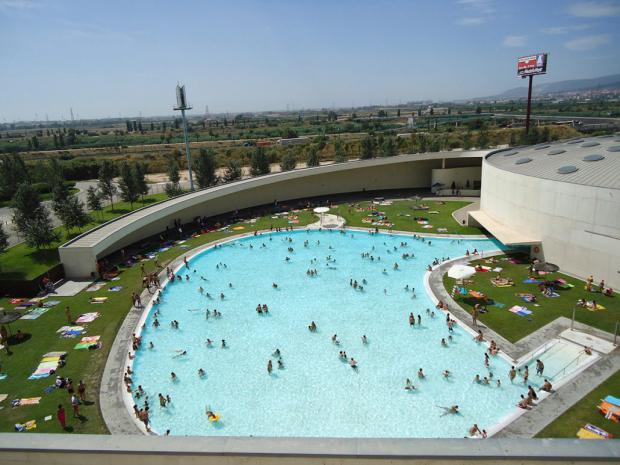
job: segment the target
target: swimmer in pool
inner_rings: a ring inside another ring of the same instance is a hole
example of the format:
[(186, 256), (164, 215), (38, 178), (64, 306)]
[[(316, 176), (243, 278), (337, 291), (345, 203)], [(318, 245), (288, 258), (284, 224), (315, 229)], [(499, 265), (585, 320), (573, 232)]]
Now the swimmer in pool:
[(408, 377), (406, 380), (406, 384), (404, 389), (410, 391), (415, 390), (415, 388), (412, 382)]
[(351, 368), (356, 369), (357, 369), (357, 362), (352, 356), (349, 362)]
[(180, 349), (175, 351), (178, 353), (171, 358), (176, 358), (187, 355), (187, 351), (185, 350)]
[(441, 341), (441, 346), (443, 347), (447, 347), (447, 344), (444, 338), (442, 338)]
[(332, 341), (332, 343), (336, 344), (334, 345), (339, 345), (340, 343), (337, 338), (337, 334), (334, 334), (331, 339)]
[(444, 416), (450, 414), (457, 414), (459, 413), (459, 409), (458, 405), (453, 405), (450, 407), (441, 407), (440, 405), (440, 408), (444, 409), (444, 413), (440, 416)]
[(314, 321), (312, 321), (308, 328), (311, 332), (315, 332), (317, 331), (317, 327)]
[(279, 358), (281, 357), (281, 353), (279, 349), (276, 349), (272, 354), (273, 357)]
[(368, 344), (368, 341), (366, 335), (363, 335), (362, 338), (362, 343), (364, 344)]
[(205, 372), (204, 369), (200, 368), (198, 370), (198, 375), (199, 377), (203, 377), (205, 376)]
[(445, 379), (446, 377), (446, 379), (450, 377), (451, 376), (451, 372), (448, 370), (444, 370), (443, 375)]
[(171, 372), (171, 380), (174, 381), (177, 379), (177, 375), (173, 372)]
[(271, 375), (272, 374), (273, 366), (272, 362), (273, 361), (269, 360), (267, 366), (267, 370), (269, 375)]
[(425, 375), (422, 368), (419, 369), (417, 374), (419, 379), (421, 379), (425, 378)]

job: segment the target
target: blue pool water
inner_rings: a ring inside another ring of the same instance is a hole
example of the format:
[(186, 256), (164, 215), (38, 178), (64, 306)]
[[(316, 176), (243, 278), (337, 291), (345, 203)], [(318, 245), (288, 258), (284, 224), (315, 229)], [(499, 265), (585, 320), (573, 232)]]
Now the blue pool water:
[[(488, 429), (511, 411), (525, 389), (522, 382), (511, 386), (507, 378), (509, 364), (500, 357), (492, 357), (490, 371), (503, 382), (501, 387), (473, 384), (474, 375), (486, 376), (490, 370), (484, 367), (484, 345), (476, 344), (469, 333), (456, 326), (448, 348), (441, 347), (440, 340), (449, 336), (443, 312), (431, 319), (425, 309), (435, 310), (422, 285), (426, 266), (435, 258), (462, 256), (466, 249), (493, 250), (499, 245), (490, 240), (431, 239), (432, 245), (409, 236), (330, 231), (302, 231), (241, 238), (192, 258), (189, 271), (182, 267), (177, 274), (189, 273), (191, 280), (169, 284), (162, 293), (162, 301), (149, 313), (142, 333), (143, 343), (133, 362), (134, 388), (141, 385), (149, 396), (151, 427), (160, 434), (170, 429), (172, 435), (359, 437), (464, 437), (472, 423)], [(337, 357), (341, 349), (360, 363), (357, 372)], [(441, 406), (460, 405), (461, 415), (442, 415)], [(222, 414), (218, 424), (207, 421), (205, 407)], [(159, 406), (158, 393), (171, 395), (172, 403), (164, 409)], [(408, 313), (421, 314), (422, 324), (409, 327)], [(349, 279), (368, 280), (362, 291), (352, 289)], [(278, 347), (286, 368), (279, 370), (272, 354)], [(258, 303), (269, 305), (269, 315), (259, 315), (255, 310)], [(222, 318), (206, 318), (206, 308), (219, 310)], [(405, 379), (410, 377), (417, 389), (413, 392), (404, 390)], [(159, 309), (159, 329), (152, 326), (154, 309)], [(540, 381), (531, 366), (531, 384), (537, 387)], [(271, 359), (275, 367), (272, 376), (267, 374), (267, 361)], [(174, 358), (175, 350), (187, 349), (187, 356)], [(318, 270), (318, 277), (309, 277), (305, 272), (310, 268)], [(315, 334), (307, 329), (312, 320), (319, 326)], [(415, 373), (422, 367), (427, 377), (421, 381)], [(336, 333), (342, 345), (336, 347), (330, 339)], [(446, 368), (453, 374), (448, 380), (441, 375)], [(205, 378), (198, 377), (197, 370), (202, 367), (206, 372)], [(362, 258), (362, 252), (370, 252), (376, 259)], [(205, 346), (207, 337), (215, 341), (213, 348)], [(170, 328), (171, 320), (179, 321), (179, 329)], [(198, 293), (201, 285), (212, 299)], [(402, 259), (404, 253), (415, 254), (414, 259)], [(171, 381), (170, 372), (178, 374), (178, 381)], [(369, 341), (365, 346), (360, 339), (365, 334)], [(225, 338), (228, 348), (221, 348), (221, 340)], [(140, 407), (144, 399), (134, 399)]]

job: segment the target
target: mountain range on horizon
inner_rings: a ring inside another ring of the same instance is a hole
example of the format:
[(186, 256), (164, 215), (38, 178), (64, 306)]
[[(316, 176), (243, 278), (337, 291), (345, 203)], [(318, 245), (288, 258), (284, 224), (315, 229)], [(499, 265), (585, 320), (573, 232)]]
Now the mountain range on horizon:
[[(534, 83), (532, 91), (533, 96), (538, 97), (545, 95), (601, 89), (620, 89), (620, 74), (615, 74), (593, 78), (566, 80), (547, 83), (537, 85)], [(498, 99), (516, 99), (527, 98), (528, 89), (526, 85), (507, 90), (501, 93), (496, 95), (478, 98), (479, 100)]]

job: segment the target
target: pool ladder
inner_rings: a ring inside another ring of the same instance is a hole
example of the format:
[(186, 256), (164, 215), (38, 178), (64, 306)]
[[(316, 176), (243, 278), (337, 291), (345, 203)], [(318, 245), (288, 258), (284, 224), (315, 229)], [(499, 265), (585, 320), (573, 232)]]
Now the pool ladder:
[(562, 376), (565, 375), (567, 368), (573, 364), (574, 363), (578, 363), (578, 362), (582, 356), (586, 355), (585, 351), (579, 353), (577, 357), (576, 357), (551, 377), (551, 379), (555, 379), (558, 375), (562, 374)]

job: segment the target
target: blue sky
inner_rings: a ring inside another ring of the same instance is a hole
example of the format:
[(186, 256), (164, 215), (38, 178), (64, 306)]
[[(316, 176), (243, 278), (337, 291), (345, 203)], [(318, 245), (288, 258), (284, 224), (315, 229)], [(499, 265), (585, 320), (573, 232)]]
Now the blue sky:
[(536, 78), (539, 83), (620, 73), (620, 1), (480, 0), (390, 1), (344, 0), (286, 1), (186, 1), (134, 0), (130, 1), (0, 0), (0, 122), (24, 119), (69, 117), (70, 106), (80, 118), (170, 114), (177, 81), (185, 82), (194, 113), (203, 113), (207, 104), (211, 112), (231, 112), (398, 103), (422, 99), (445, 100), (488, 95), (524, 84), (516, 78), (516, 57), (534, 52), (549, 51), (549, 75)]

